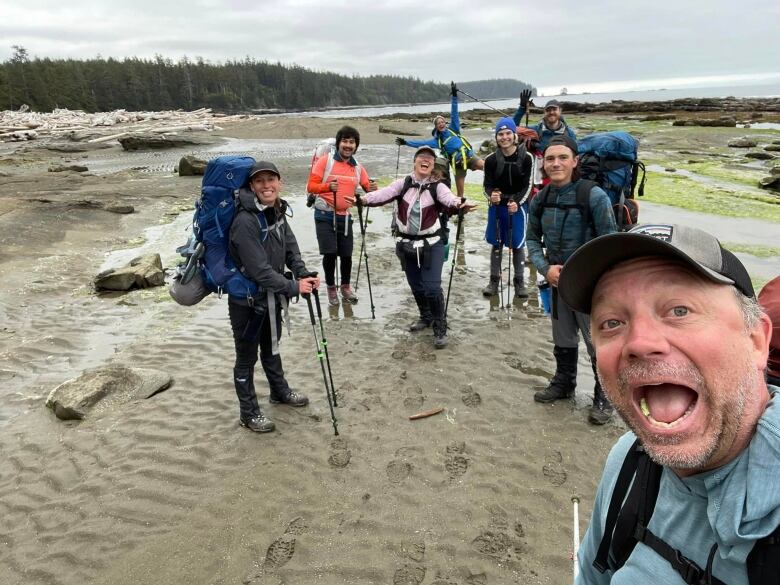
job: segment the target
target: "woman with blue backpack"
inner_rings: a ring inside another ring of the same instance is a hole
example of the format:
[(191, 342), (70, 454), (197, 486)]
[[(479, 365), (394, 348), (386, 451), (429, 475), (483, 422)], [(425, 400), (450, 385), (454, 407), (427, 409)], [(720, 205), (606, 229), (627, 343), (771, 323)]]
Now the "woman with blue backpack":
[[(289, 299), (319, 288), (320, 282), (315, 272), (309, 272), (303, 262), (295, 236), (286, 220), (287, 203), (279, 197), (281, 189), (281, 176), (276, 166), (270, 162), (258, 161), (250, 169), (248, 186), (239, 190), (235, 216), (230, 227), (229, 240), (230, 253), (242, 275), (257, 285), (257, 293), (243, 297), (228, 295), (229, 314), (235, 345), (234, 383), (240, 406), (240, 426), (256, 432), (269, 432), (274, 430), (275, 424), (266, 417), (259, 407), (254, 385), (254, 372), (259, 350), (261, 363), (270, 388), (270, 403), (301, 407), (307, 405), (310, 400), (303, 394), (292, 390), (286, 381), (278, 346), (282, 325), (282, 312), (286, 310)], [(284, 273), (288, 267), (293, 273)]]

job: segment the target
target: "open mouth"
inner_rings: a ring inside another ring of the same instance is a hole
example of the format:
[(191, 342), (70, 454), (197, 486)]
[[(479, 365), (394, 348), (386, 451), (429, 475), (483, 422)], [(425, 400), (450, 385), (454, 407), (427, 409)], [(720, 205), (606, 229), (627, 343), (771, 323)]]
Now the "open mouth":
[(644, 417), (653, 427), (666, 429), (674, 428), (682, 424), (693, 412), (698, 402), (698, 393), (689, 386), (672, 383), (663, 382), (643, 385), (635, 387), (633, 394), (634, 400)]
[(420, 161), (420, 169), (423, 170), (428, 170), (432, 168), (433, 165), (434, 164), (428, 161)]

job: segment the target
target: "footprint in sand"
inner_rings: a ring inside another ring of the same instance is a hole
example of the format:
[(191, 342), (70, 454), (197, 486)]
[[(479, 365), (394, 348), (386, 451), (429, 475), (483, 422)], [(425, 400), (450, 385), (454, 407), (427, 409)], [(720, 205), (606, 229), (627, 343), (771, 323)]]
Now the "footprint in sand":
[(489, 528), (501, 532), (506, 532), (509, 526), (508, 515), (506, 511), (499, 504), (495, 504), (488, 506), (487, 510), (490, 515)]
[(459, 585), (458, 581), (454, 580), (447, 576), (437, 575), (433, 582), (432, 580), (431, 585)]
[(386, 468), (386, 473), (389, 481), (395, 484), (399, 483), (406, 479), (411, 473), (412, 467), (410, 463), (398, 460), (394, 460), (389, 462)]
[(425, 578), (426, 570), (423, 566), (404, 565), (404, 566), (396, 570), (393, 577), (393, 585), (420, 585)]
[(482, 401), (481, 396), (478, 392), (474, 391), (472, 386), (471, 385), (461, 390), (461, 399), (464, 404), (469, 407), (475, 407), (480, 406)]
[(296, 517), (290, 522), (285, 530), (285, 535), (299, 536), (305, 533), (308, 529), (308, 525), (305, 520), (301, 517)]
[(341, 437), (337, 437), (332, 440), (330, 445), (331, 453), (328, 459), (328, 463), (332, 466), (338, 468), (344, 468), (349, 464), (351, 457), (351, 452), (348, 447), (346, 440)]
[(288, 562), (293, 556), (295, 549), (296, 539), (290, 535), (286, 535), (272, 542), (267, 551), (264, 563), (264, 568), (272, 570), (279, 568)]
[(472, 543), (475, 549), (482, 554), (501, 559), (507, 557), (509, 550), (512, 545), (511, 539), (506, 533), (487, 530), (476, 537)]
[(553, 453), (547, 455), (545, 459), (545, 464), (542, 470), (544, 475), (552, 485), (559, 486), (566, 482), (567, 478), (567, 474), (563, 465), (563, 459), (561, 453), (555, 450)]
[(487, 585), (488, 582), (486, 574), (482, 573), (474, 574), (469, 576), (466, 580), (466, 585)]
[(402, 554), (406, 557), (416, 562), (422, 562), (426, 549), (424, 541), (412, 541), (410, 542), (406, 542), (402, 544)]
[(464, 456), (465, 450), (465, 442), (453, 442), (446, 447), (445, 462), (445, 468), (451, 480), (457, 479), (464, 475), (468, 468), (468, 459)]
[(424, 402), (425, 398), (424, 399), (422, 388), (417, 386), (412, 388), (408, 388), (406, 391), (407, 395), (404, 399), (403, 405), (407, 408), (417, 408), (421, 407)]

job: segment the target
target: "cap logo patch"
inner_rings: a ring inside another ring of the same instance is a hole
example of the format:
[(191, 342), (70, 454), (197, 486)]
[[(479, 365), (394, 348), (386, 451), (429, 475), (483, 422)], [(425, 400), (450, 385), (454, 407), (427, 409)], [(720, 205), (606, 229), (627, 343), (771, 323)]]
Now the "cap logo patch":
[(636, 233), (651, 236), (671, 244), (673, 233), (673, 226), (664, 224), (645, 224), (636, 227), (630, 230), (631, 233)]

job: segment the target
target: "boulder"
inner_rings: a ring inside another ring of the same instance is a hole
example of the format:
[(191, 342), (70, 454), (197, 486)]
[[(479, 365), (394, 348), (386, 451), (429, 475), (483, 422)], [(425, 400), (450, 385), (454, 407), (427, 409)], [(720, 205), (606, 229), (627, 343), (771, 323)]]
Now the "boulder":
[(676, 120), (673, 122), (673, 126), (691, 126), (714, 127), (736, 127), (736, 119), (733, 117), (724, 116), (719, 118), (695, 118), (680, 120)]
[(780, 152), (780, 144), (774, 144), (774, 143), (768, 145), (764, 147), (764, 150), (768, 152)]
[(170, 387), (172, 379), (168, 374), (152, 370), (131, 368), (121, 365), (110, 365), (86, 371), (80, 376), (64, 383), (52, 390), (46, 401), (46, 406), (54, 411), (55, 415), (62, 420), (81, 420), (102, 400), (107, 397), (117, 398), (123, 401), (148, 398)]
[(134, 213), (135, 209), (132, 205), (120, 204), (106, 204), (103, 208), (107, 211), (112, 213), (121, 214), (130, 214)]
[(673, 120), (677, 118), (676, 114), (669, 113), (665, 114), (652, 114), (639, 118), (639, 121), (644, 122), (648, 121), (652, 121)]
[(207, 163), (207, 161), (196, 157), (192, 155), (186, 155), (180, 159), (177, 168), (178, 176), (200, 176), (204, 175)]
[(757, 141), (754, 139), (746, 136), (744, 137), (736, 138), (728, 141), (728, 146), (734, 148), (752, 148), (757, 146)]
[(774, 174), (769, 176), (761, 178), (759, 181), (759, 187), (775, 191), (780, 192), (780, 174)]
[(402, 130), (393, 127), (387, 126), (381, 124), (378, 127), (378, 132), (383, 133), (391, 134), (401, 136), (421, 136), (418, 132)]
[(496, 151), (497, 147), (495, 140), (489, 139), (483, 141), (479, 148), (478, 153), (483, 156), (488, 155)]
[(747, 158), (762, 160), (770, 160), (776, 157), (769, 152), (761, 151), (752, 151), (748, 152), (743, 155)]
[(81, 165), (74, 164), (70, 165), (54, 165), (49, 167), (48, 172), (61, 172), (72, 171), (81, 173), (88, 171), (88, 167)]
[(193, 138), (175, 135), (153, 134), (131, 134), (118, 139), (124, 150), (130, 151), (139, 150), (151, 150), (175, 148), (180, 147), (198, 145), (203, 143)]
[(135, 288), (146, 288), (164, 285), (164, 274), (160, 254), (155, 253), (135, 258), (126, 266), (118, 269), (111, 269), (100, 274), (96, 277), (94, 285), (97, 290), (126, 291)]

